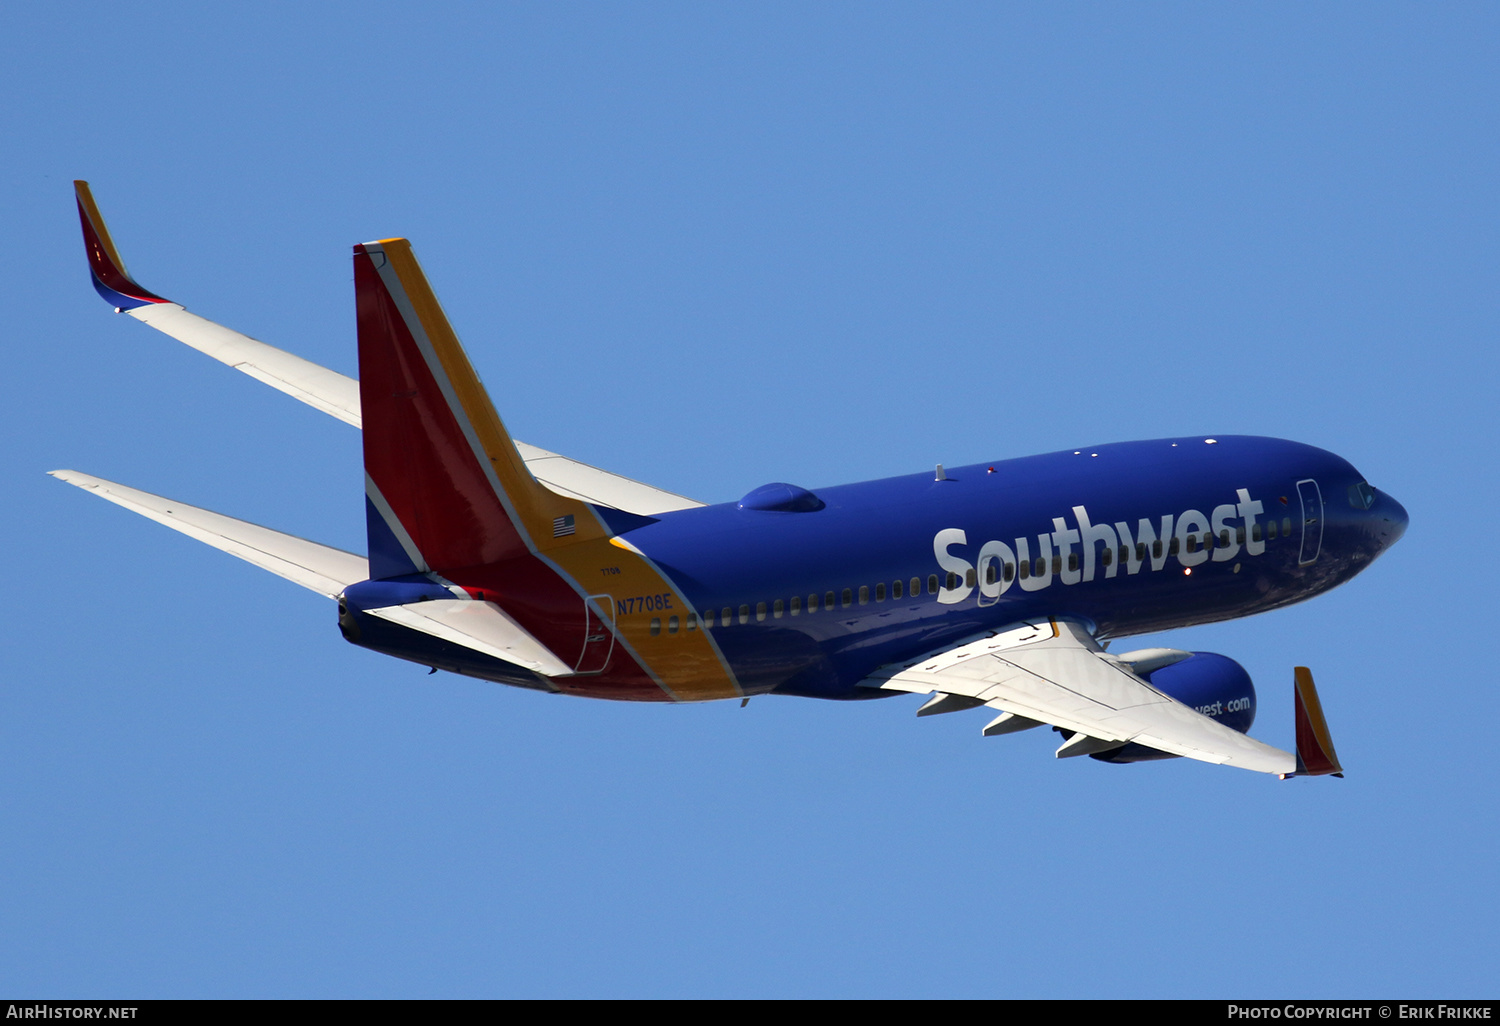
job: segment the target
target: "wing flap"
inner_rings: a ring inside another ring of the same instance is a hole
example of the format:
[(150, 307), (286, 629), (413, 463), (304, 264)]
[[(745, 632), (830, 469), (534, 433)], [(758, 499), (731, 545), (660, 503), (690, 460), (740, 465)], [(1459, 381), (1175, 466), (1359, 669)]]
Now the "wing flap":
[(347, 586), (368, 577), (365, 557), (75, 471), (57, 470), (49, 474), (195, 539), (226, 552), (327, 597), (334, 598)]
[(1174, 755), (1280, 775), (1296, 770), (1296, 757), (1237, 732), (1163, 694), (1105, 653), (1083, 626), (1062, 619), (1039, 624), (1023, 624), (937, 654), (921, 662), (882, 669), (866, 680), (871, 685), (893, 690), (924, 692), (935, 690), (981, 700), (991, 707), (1105, 741), (1136, 742)]

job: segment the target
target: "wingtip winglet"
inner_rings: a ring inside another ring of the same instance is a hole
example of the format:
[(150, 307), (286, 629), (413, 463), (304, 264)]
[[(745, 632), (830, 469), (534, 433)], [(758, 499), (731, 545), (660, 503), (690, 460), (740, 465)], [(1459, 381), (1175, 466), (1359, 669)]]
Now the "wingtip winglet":
[(146, 290), (131, 279), (110, 235), (87, 182), (82, 180), (74, 180), (75, 194), (93, 285), (98, 294), (119, 311), (123, 311), (171, 301)]
[(1297, 776), (1332, 775), (1342, 777), (1343, 769), (1339, 762), (1310, 670), (1306, 667), (1295, 667), (1295, 704)]

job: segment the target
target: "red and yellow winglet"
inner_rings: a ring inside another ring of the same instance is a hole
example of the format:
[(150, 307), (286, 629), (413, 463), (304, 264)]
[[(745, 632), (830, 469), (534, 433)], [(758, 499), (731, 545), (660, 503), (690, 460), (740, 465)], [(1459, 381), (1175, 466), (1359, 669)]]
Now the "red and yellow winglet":
[(1295, 711), (1297, 776), (1326, 775), (1343, 776), (1343, 771), (1337, 757), (1310, 670), (1305, 667), (1295, 667)]
[(75, 193), (93, 284), (97, 292), (119, 312), (153, 304), (171, 302), (146, 290), (131, 279), (111, 238), (86, 181), (74, 180)]

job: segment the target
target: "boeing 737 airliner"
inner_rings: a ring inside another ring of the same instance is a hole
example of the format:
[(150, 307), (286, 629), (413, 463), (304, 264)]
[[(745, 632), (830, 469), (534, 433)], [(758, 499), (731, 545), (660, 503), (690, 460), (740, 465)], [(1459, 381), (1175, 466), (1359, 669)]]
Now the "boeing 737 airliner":
[(1120, 763), (1181, 756), (1287, 776), (1341, 773), (1309, 672), (1295, 670), (1297, 752), (1284, 752), (1247, 737), (1257, 699), (1246, 671), (1222, 655), (1160, 648), (1108, 654), (1107, 639), (1255, 614), (1309, 598), (1352, 578), (1405, 532), (1407, 512), (1340, 457), (1312, 446), (1268, 438), (1218, 435), (1111, 444), (809, 491), (783, 482), (757, 487), (736, 502), (707, 506), (513, 440), (497, 415), (405, 239), (354, 246), (359, 372), (358, 382), (214, 323), (140, 287), (127, 273), (85, 182), (75, 186), (94, 287), (114, 308), (363, 430), (368, 556), (345, 552), (69, 470), (54, 475), (338, 601), (338, 625), (348, 642), (433, 668), (547, 692), (636, 701), (699, 701), (776, 694), (847, 700), (910, 692), (932, 695), (918, 715), (990, 706), (989, 736), (1052, 724), (1065, 738), (1057, 753)]

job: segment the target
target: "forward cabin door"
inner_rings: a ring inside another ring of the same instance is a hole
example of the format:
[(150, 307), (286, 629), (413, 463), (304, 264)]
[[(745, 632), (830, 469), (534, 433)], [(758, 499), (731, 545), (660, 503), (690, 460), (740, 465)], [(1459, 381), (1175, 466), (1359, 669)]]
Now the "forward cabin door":
[(1323, 528), (1323, 503), (1320, 490), (1316, 480), (1305, 479), (1297, 483), (1298, 496), (1301, 502), (1302, 523), (1299, 565), (1306, 565), (1315, 561), (1320, 553)]

